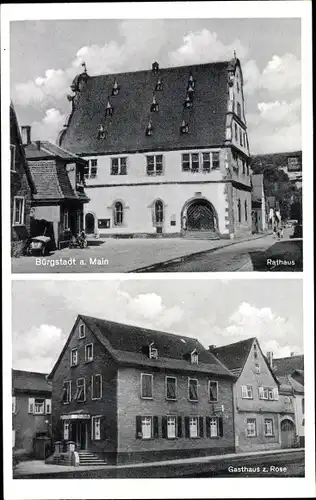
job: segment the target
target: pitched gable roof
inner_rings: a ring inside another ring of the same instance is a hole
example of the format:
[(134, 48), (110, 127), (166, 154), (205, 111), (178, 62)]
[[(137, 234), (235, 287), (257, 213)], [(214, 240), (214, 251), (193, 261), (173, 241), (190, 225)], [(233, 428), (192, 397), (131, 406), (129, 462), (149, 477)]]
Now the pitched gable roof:
[[(212, 354), (199, 343), (196, 339), (188, 337), (149, 329), (132, 325), (128, 325), (89, 316), (79, 315), (75, 324), (76, 325), (81, 318), (91, 332), (103, 346), (112, 356), (116, 362), (123, 365), (146, 366), (154, 367), (162, 369), (171, 369), (181, 371), (189, 371), (205, 373), (210, 373), (221, 376), (233, 378), (232, 373)], [(148, 347), (152, 342), (158, 350), (158, 359), (150, 359), (144, 348)], [(199, 358), (199, 364), (190, 364), (188, 357), (196, 348)], [(67, 347), (67, 342), (49, 377), (52, 377)], [(70, 340), (72, 333), (71, 333), (68, 340)]]
[(36, 372), (31, 372), (22, 370), (18, 370), (12, 369), (12, 389), (19, 392), (45, 392), (52, 393), (52, 386), (48, 382), (46, 378), (48, 374)]
[[(68, 122), (68, 127), (60, 133), (58, 145), (78, 154), (87, 155), (171, 149), (182, 149), (224, 145), (225, 135), (228, 92), (228, 70), (234, 71), (236, 64), (241, 65), (238, 59), (233, 61), (165, 68), (159, 69), (157, 74), (150, 70), (88, 77)], [(190, 73), (195, 80), (193, 108), (183, 110)], [(180, 126), (183, 119), (189, 123), (189, 133), (180, 135)], [(150, 112), (154, 92), (159, 108), (159, 112)], [(120, 87), (118, 96), (110, 96), (115, 79)], [(147, 137), (145, 133), (150, 116), (153, 128), (153, 134)], [(98, 140), (98, 131), (101, 124), (105, 127), (106, 137)], [(105, 111), (109, 100), (113, 109), (113, 115), (105, 117)], [(158, 76), (164, 85), (161, 91), (154, 91)]]

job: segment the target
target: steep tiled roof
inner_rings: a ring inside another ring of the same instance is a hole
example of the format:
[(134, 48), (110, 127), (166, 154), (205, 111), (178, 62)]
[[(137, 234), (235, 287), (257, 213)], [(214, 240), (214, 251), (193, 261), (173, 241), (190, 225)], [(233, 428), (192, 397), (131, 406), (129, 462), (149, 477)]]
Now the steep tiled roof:
[(29, 161), (29, 167), (34, 183), (36, 187), (37, 193), (34, 197), (35, 200), (50, 200), (73, 199), (79, 199), (72, 187), (65, 168), (54, 161), (48, 161), (43, 164), (39, 164)]
[[(157, 75), (150, 70), (97, 76), (89, 78), (82, 89), (81, 94), (68, 123), (68, 127), (59, 136), (59, 145), (78, 154), (92, 155), (97, 154), (181, 148), (192, 148), (223, 145), (225, 138), (225, 132), (228, 92), (228, 70), (234, 69), (236, 63), (222, 62), (159, 69)], [(193, 108), (183, 110), (190, 74), (191, 72), (195, 81)], [(183, 119), (189, 123), (189, 133), (180, 135), (180, 126)], [(159, 112), (150, 112), (154, 91), (159, 108)], [(104, 117), (108, 99), (113, 107), (113, 115)], [(98, 139), (98, 130), (101, 124), (105, 127), (106, 135), (105, 139)], [(151, 116), (153, 131), (152, 136), (146, 136), (145, 131)], [(120, 89), (118, 95), (110, 96), (115, 79)], [(155, 85), (159, 77), (164, 87), (159, 91), (155, 91)]]
[(64, 149), (49, 141), (35, 141), (37, 142), (32, 142), (25, 146), (25, 153), (28, 160), (36, 159), (59, 158), (71, 162), (78, 162), (86, 164), (86, 160), (85, 160), (70, 152)]
[(277, 358), (273, 359), (274, 373), (278, 376), (287, 375), (291, 375), (297, 370), (304, 372), (304, 355), (296, 355), (292, 356), (283, 358)]
[(47, 374), (44, 373), (32, 372), (12, 369), (12, 389), (21, 392), (52, 392), (52, 388), (50, 384), (46, 381)]
[[(200, 372), (233, 378), (231, 372), (194, 338), (148, 329), (132, 325), (123, 324), (88, 316), (79, 315), (77, 319), (81, 318), (99, 341), (110, 353), (117, 362), (124, 365), (148, 366), (163, 369), (172, 369), (181, 371)], [(150, 359), (145, 350), (153, 342), (158, 351), (158, 359)], [(196, 364), (189, 363), (190, 355), (197, 348), (199, 362)], [(53, 370), (50, 375), (51, 378), (55, 370), (64, 352), (62, 352)]]
[(254, 337), (248, 339), (231, 344), (212, 349), (212, 353), (230, 370), (233, 370), (235, 374), (240, 374), (247, 359), (251, 348), (255, 339)]

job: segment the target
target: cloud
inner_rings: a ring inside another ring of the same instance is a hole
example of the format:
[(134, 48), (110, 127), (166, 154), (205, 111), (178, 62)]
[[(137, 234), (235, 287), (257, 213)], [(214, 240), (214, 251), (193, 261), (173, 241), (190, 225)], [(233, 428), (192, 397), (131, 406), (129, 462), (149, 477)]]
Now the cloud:
[(13, 365), (15, 369), (29, 370), (37, 372), (49, 373), (60, 353), (66, 339), (61, 329), (53, 325), (46, 324), (42, 324), (38, 327), (34, 327), (22, 334), (18, 332), (13, 333)]
[(251, 95), (258, 90), (265, 90), (274, 93), (280, 93), (288, 91), (292, 91), (300, 88), (301, 82), (301, 61), (297, 59), (295, 55), (287, 53), (282, 56), (275, 55), (274, 54), (261, 73), (255, 60), (250, 60), (245, 63), (243, 67), (244, 86), (245, 94)]
[(234, 51), (236, 51), (238, 58), (244, 58), (249, 50), (241, 44), (240, 40), (236, 40), (230, 44), (226, 45), (217, 38), (217, 33), (212, 33), (206, 29), (193, 33), (189, 33), (183, 37), (183, 44), (174, 51), (169, 54), (169, 60), (172, 65), (187, 64), (207, 62), (228, 60), (232, 59), (234, 55)]
[(51, 140), (49, 141), (55, 142), (58, 134), (62, 128), (65, 122), (66, 118), (66, 114), (61, 113), (58, 109), (52, 108), (46, 110), (44, 118), (38, 122), (34, 122), (31, 124), (32, 128), (32, 139)]

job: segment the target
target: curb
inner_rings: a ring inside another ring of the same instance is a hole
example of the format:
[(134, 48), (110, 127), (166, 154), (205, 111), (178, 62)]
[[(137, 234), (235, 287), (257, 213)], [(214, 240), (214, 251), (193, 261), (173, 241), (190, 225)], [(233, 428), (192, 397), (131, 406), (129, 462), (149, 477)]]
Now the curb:
[(234, 240), (228, 244), (224, 244), (215, 248), (200, 251), (187, 254), (164, 261), (147, 266), (142, 267), (134, 269), (130, 271), (127, 271), (127, 273), (132, 273), (145, 272), (153, 270), (158, 267), (162, 266), (166, 266), (170, 264), (180, 262), (184, 262), (192, 257), (200, 256), (207, 253), (211, 253), (221, 249), (225, 248), (241, 243), (256, 240), (270, 235), (270, 233), (264, 233), (266, 234), (261, 234), (255, 237), (247, 238), (246, 239)]

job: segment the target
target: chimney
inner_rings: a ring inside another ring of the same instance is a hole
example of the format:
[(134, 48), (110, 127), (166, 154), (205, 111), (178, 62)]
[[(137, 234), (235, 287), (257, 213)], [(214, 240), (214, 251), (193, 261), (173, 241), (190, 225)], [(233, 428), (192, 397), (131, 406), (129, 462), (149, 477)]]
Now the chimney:
[(31, 126), (27, 125), (28, 126), (21, 126), (21, 130), (22, 142), (23, 146), (26, 146), (31, 143)]
[(41, 147), (41, 141), (40, 140), (36, 140), (35, 142), (37, 147), (37, 150), (40, 151)]
[(216, 348), (216, 345), (209, 345), (208, 350), (209, 348), (210, 353), (211, 352)]
[(274, 352), (270, 351), (266, 354), (270, 368), (273, 369), (273, 353)]
[(296, 354), (293, 352), (291, 352), (290, 355), (292, 357)]

